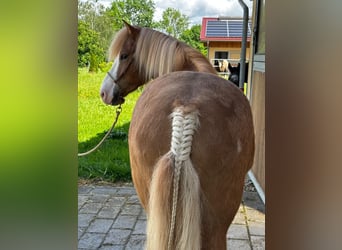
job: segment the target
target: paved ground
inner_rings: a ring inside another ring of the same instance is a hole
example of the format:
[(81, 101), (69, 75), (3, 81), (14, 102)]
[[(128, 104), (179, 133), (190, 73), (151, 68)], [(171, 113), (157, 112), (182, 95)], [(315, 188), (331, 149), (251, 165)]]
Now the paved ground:
[[(108, 186), (91, 185), (79, 185), (78, 192), (78, 249), (110, 249), (114, 250), (129, 249), (143, 249), (145, 238), (146, 215), (139, 203), (138, 197), (132, 185), (118, 186)], [(244, 250), (265, 249), (265, 208), (257, 193), (251, 188), (246, 187), (239, 210), (227, 234), (228, 249), (239, 249)]]

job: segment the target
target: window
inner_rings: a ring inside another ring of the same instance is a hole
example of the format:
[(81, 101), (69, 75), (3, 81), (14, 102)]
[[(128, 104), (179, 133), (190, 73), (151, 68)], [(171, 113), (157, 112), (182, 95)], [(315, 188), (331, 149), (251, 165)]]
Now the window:
[(224, 59), (228, 59), (229, 57), (229, 52), (227, 51), (215, 51), (214, 58), (214, 68), (219, 72), (223, 70), (220, 70), (219, 65), (220, 61), (221, 62), (221, 64)]
[(256, 71), (265, 72), (265, 1), (267, 0), (258, 0), (257, 3), (256, 9), (257, 13), (255, 16), (256, 20), (255, 19), (256, 27), (254, 41), (254, 47), (253, 66), (253, 70)]
[(258, 21), (257, 19), (258, 25), (257, 35), (256, 48), (256, 54), (265, 54), (265, 0), (260, 0), (258, 4), (259, 4), (258, 9)]
[(229, 55), (228, 51), (215, 51), (215, 59), (228, 59), (228, 55)]

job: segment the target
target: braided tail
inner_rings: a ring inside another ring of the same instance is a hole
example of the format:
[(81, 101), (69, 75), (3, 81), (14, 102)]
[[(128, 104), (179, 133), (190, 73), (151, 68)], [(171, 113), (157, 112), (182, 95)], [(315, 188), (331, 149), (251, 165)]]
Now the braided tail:
[(192, 164), (190, 157), (193, 135), (199, 123), (197, 112), (185, 113), (183, 107), (179, 107), (172, 113), (172, 129), (171, 150), (159, 160), (155, 167), (151, 183), (147, 229), (147, 249), (151, 250), (162, 249), (166, 249), (171, 250), (175, 249), (184, 250), (193, 249), (195, 250), (200, 249), (200, 243), (201, 239), (200, 234), (201, 217), (200, 212), (200, 188), (198, 176)]

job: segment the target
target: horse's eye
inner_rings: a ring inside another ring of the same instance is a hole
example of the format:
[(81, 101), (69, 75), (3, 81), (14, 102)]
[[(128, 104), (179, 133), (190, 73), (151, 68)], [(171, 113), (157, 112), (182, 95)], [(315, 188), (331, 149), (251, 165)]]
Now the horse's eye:
[(124, 60), (128, 58), (128, 55), (126, 54), (121, 54), (120, 56), (120, 60)]

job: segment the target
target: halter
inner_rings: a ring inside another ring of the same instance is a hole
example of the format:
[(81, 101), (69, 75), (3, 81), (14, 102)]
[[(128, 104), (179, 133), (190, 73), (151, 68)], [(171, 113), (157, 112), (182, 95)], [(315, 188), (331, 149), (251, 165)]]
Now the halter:
[[(113, 81), (115, 83), (118, 85), (118, 82), (126, 72), (123, 72), (116, 80), (113, 75), (108, 71), (107, 73), (108, 75)], [(132, 59), (131, 59), (126, 68), (126, 70), (130, 67), (133, 61)]]
[[(114, 76), (108, 71), (107, 73), (108, 75), (113, 81), (115, 83), (118, 81), (116, 80), (115, 80)], [(118, 80), (120, 79), (119, 77)]]

